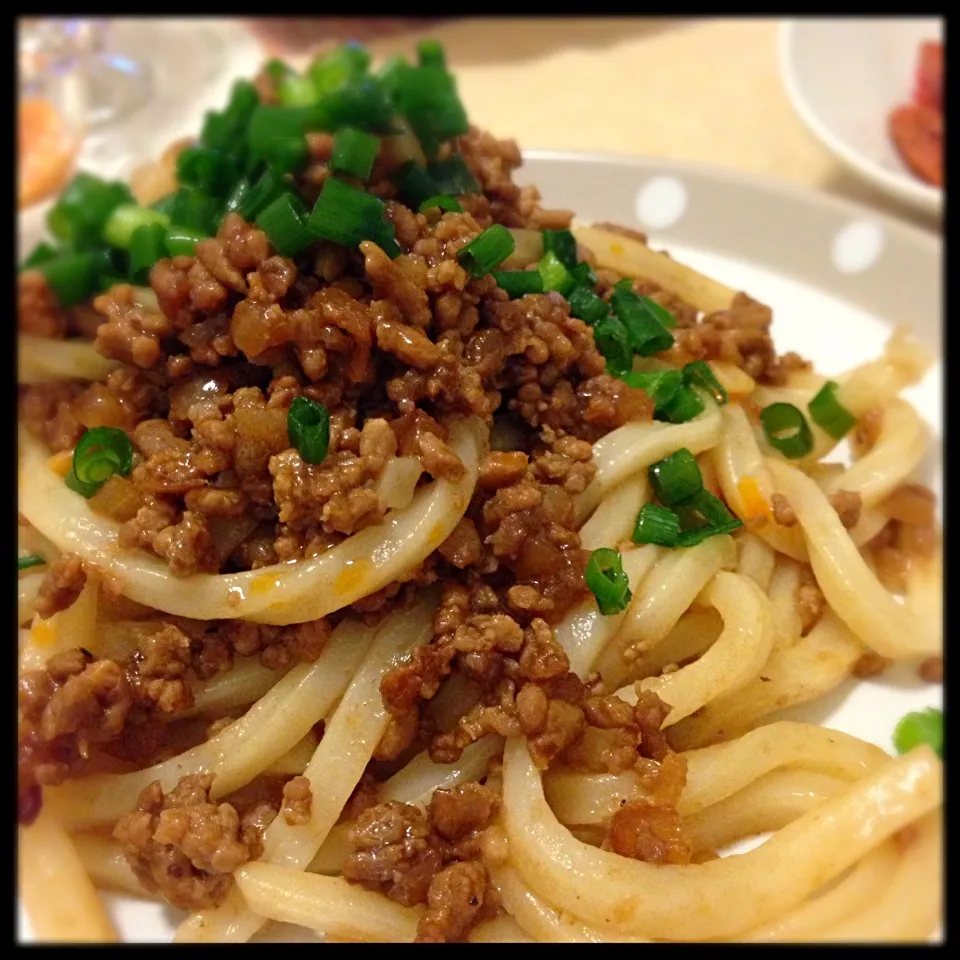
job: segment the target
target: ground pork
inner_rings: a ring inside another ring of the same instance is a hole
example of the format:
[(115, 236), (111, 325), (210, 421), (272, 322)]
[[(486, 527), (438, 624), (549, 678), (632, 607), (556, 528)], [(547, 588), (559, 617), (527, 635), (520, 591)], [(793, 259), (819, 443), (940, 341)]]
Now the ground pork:
[(37, 614), (41, 617), (48, 618), (54, 614), (69, 607), (79, 596), (87, 580), (87, 576), (81, 560), (77, 555), (68, 552), (60, 555), (50, 563), (37, 595), (35, 606)]
[(58, 339), (65, 336), (67, 328), (67, 315), (60, 307), (54, 294), (42, 273), (36, 270), (25, 270), (18, 273), (17, 286), (18, 309), (17, 314), (17, 327), (19, 332), (35, 336)]

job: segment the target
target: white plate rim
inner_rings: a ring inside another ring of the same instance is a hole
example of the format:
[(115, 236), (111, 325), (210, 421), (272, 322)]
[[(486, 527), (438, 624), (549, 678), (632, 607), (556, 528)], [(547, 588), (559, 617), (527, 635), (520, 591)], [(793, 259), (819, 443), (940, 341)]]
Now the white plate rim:
[(810, 107), (800, 87), (793, 59), (793, 44), (798, 20), (782, 20), (778, 30), (777, 47), (780, 78), (792, 106), (809, 133), (817, 139), (853, 172), (885, 193), (926, 213), (937, 214), (943, 211), (943, 189), (926, 184), (913, 176), (888, 170), (866, 155), (854, 149), (821, 122), (814, 110)]

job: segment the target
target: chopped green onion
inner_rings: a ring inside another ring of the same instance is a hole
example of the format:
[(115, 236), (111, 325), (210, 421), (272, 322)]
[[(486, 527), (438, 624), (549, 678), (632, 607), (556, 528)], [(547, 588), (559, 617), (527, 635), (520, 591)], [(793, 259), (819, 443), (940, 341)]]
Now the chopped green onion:
[(194, 188), (181, 187), (177, 192), (171, 205), (169, 214), (170, 222), (212, 236), (219, 225), (219, 205), (216, 199)]
[(574, 289), (575, 279), (554, 252), (548, 250), (540, 260), (537, 267), (543, 280), (543, 285), (545, 290), (558, 292), (565, 297)]
[(149, 206), (151, 209), (168, 216), (173, 205), (177, 197), (176, 191), (161, 198)]
[(703, 488), (702, 476), (698, 465), (692, 453), (687, 448), (681, 448), (673, 454), (648, 466), (648, 476), (655, 495), (664, 506), (673, 506), (699, 493)]
[(638, 372), (631, 371), (623, 374), (620, 378), (630, 386), (644, 390), (653, 402), (655, 411), (661, 411), (672, 401), (683, 386), (683, 376), (681, 372), (676, 370), (660, 370), (662, 371)]
[(165, 228), (170, 222), (169, 217), (158, 211), (136, 205), (126, 205), (117, 206), (106, 222), (103, 229), (103, 239), (112, 246), (123, 249), (129, 249), (134, 232), (140, 227), (147, 225), (159, 225)]
[(837, 401), (835, 393), (838, 386), (836, 382), (828, 381), (807, 405), (812, 419), (817, 424), (834, 439), (840, 440), (852, 429), (856, 422), (856, 418), (844, 407)]
[(513, 299), (529, 294), (542, 293), (544, 288), (542, 278), (539, 272), (535, 270), (528, 271), (524, 270), (516, 271), (500, 271), (493, 274), (498, 286), (502, 289)]
[(396, 240), (394, 227), (384, 219), (384, 203), (377, 198), (334, 178), (328, 178), (307, 222), (307, 226), (314, 235), (347, 246), (355, 247), (366, 239), (376, 243), (392, 258), (401, 252)]
[(554, 253), (559, 261), (572, 272), (578, 267), (576, 241), (570, 230), (561, 230), (543, 229), (544, 253)]
[(318, 96), (325, 96), (338, 90), (349, 81), (363, 76), (369, 68), (371, 57), (364, 45), (351, 41), (339, 46), (314, 60), (308, 68), (307, 73), (314, 86)]
[(60, 306), (66, 308), (86, 300), (101, 288), (101, 278), (104, 272), (112, 268), (108, 250), (93, 250), (81, 252), (65, 252), (39, 265), (37, 269), (44, 275)]
[(899, 754), (903, 754), (922, 744), (928, 744), (942, 760), (944, 743), (943, 714), (940, 709), (930, 707), (922, 711), (907, 713), (896, 725), (893, 736), (894, 747)]
[(727, 391), (718, 380), (707, 362), (703, 360), (697, 360), (686, 365), (683, 369), (683, 378), (687, 385), (695, 384), (705, 389), (711, 394), (718, 405), (725, 405), (729, 399)]
[(268, 169), (262, 175), (249, 189), (240, 200), (237, 210), (246, 221), (254, 221), (256, 217), (265, 207), (288, 191), (288, 185), (282, 176), (272, 169)]
[(499, 224), (493, 224), (457, 252), (457, 260), (473, 277), (478, 278), (488, 274), (514, 252), (515, 244), (513, 237), (506, 228)]
[(680, 528), (680, 522), (676, 513), (668, 508), (652, 503), (645, 503), (638, 514), (632, 537), (634, 543), (652, 543), (673, 548), (677, 544)]
[(599, 351), (606, 358), (608, 370), (615, 376), (620, 377), (631, 369), (633, 356), (629, 341), (629, 335), (625, 326), (617, 317), (608, 314), (597, 322), (593, 328), (594, 340)]
[(160, 223), (152, 223), (138, 227), (133, 233), (130, 244), (130, 253), (129, 270), (132, 281), (137, 284), (146, 283), (151, 269), (156, 262), (168, 255), (166, 243), (167, 228)]
[(103, 226), (115, 208), (122, 204), (136, 203), (128, 186), (122, 183), (105, 181), (88, 173), (80, 172), (69, 183), (47, 215), (46, 222), (51, 234), (56, 238), (76, 250), (97, 248), (102, 242), (101, 237)]
[(30, 269), (38, 267), (41, 264), (56, 258), (58, 251), (54, 246), (45, 241), (41, 241), (26, 258), (21, 265), (21, 269)]
[(585, 581), (587, 586), (595, 596), (600, 613), (605, 616), (618, 613), (626, 609), (632, 596), (627, 575), (623, 570), (621, 554), (617, 551), (609, 548), (600, 548), (591, 553), (585, 571)]
[(292, 68), (284, 61), (278, 58), (273, 58), (265, 65), (264, 70), (270, 79), (274, 84), (278, 84), (288, 73), (292, 72)]
[(250, 181), (245, 177), (236, 182), (225, 200), (224, 209), (224, 214), (232, 212), (239, 212), (240, 207), (243, 200), (251, 189)]
[(581, 284), (593, 288), (597, 281), (597, 276), (590, 264), (585, 261), (581, 261), (572, 268), (571, 272), (578, 284)]
[(383, 65), (377, 75), (378, 81), (391, 98), (395, 99), (397, 86), (401, 75), (405, 70), (411, 69), (411, 65), (407, 59), (401, 55), (392, 55)]
[(582, 320), (592, 326), (596, 324), (610, 313), (607, 303), (591, 289), (587, 286), (578, 286), (568, 294), (568, 299), (571, 315)]
[(702, 413), (705, 408), (704, 401), (698, 393), (690, 387), (682, 386), (657, 412), (657, 418), (673, 423), (685, 423)]
[(423, 213), (427, 210), (433, 208), (438, 208), (450, 212), (463, 212), (463, 208), (459, 202), (452, 196), (442, 194), (438, 194), (427, 198), (418, 206), (418, 212)]
[(465, 111), (457, 93), (454, 77), (442, 66), (430, 64), (406, 69), (397, 74), (394, 97), (398, 111), (406, 116), (428, 154), (435, 152), (440, 143), (468, 132), (469, 126)]
[(333, 132), (344, 126), (348, 126), (384, 134), (393, 132), (394, 107), (381, 84), (375, 78), (365, 77), (350, 80), (335, 91), (323, 96), (320, 101), (309, 108), (307, 130), (324, 130)]
[(685, 547), (693, 546), (712, 536), (732, 533), (743, 525), (741, 520), (733, 516), (721, 500), (704, 488), (688, 500), (679, 505), (677, 510), (681, 528), (676, 546)]
[(210, 235), (190, 227), (175, 225), (171, 225), (166, 231), (164, 240), (167, 252), (170, 257), (179, 256), (193, 256), (195, 252), (195, 246), (201, 239), (205, 239)]
[(433, 178), (425, 169), (413, 160), (408, 160), (399, 167), (392, 175), (391, 179), (397, 189), (400, 199), (412, 209), (417, 209), (428, 200), (439, 195), (445, 195)]
[(261, 104), (252, 115), (247, 131), (247, 144), (251, 155), (265, 162), (279, 173), (287, 173), (298, 169), (306, 163), (308, 156), (305, 134), (312, 126), (312, 111), (316, 108), (301, 106), (274, 106)]
[(381, 143), (377, 137), (363, 131), (349, 127), (344, 127), (337, 132), (334, 138), (332, 154), (329, 163), (330, 169), (350, 174), (366, 182), (372, 170)]
[(236, 162), (221, 152), (207, 147), (191, 146), (184, 149), (177, 155), (177, 179), (180, 184), (193, 187), (213, 196), (222, 196), (230, 189), (237, 175)]
[(658, 311), (652, 308), (658, 306), (649, 298), (636, 295), (632, 290), (632, 280), (623, 280), (616, 284), (611, 295), (610, 303), (615, 313), (628, 330), (633, 351), (643, 356), (649, 356), (670, 348), (674, 338), (662, 321)]
[(45, 565), (47, 562), (44, 558), (38, 555), (28, 555), (18, 558), (18, 572), (22, 571), (35, 566)]
[(445, 53), (442, 45), (437, 41), (433, 39), (425, 39), (418, 44), (418, 59), (420, 66), (430, 66), (442, 68), (446, 67)]
[(474, 177), (463, 158), (458, 154), (454, 154), (444, 160), (433, 161), (427, 164), (427, 170), (435, 182), (437, 187), (436, 192), (454, 195), (458, 195), (481, 192), (481, 186)]
[(220, 112), (210, 112), (206, 114), (199, 141), (202, 146), (221, 151), (232, 156), (243, 150), (245, 143), (244, 135), (253, 114), (260, 105), (259, 95), (251, 82), (246, 80), (238, 80), (232, 87), (230, 99), (226, 108)]
[(286, 106), (305, 106), (314, 104), (318, 98), (316, 87), (312, 80), (289, 69), (276, 85), (276, 94), (280, 104)]
[(288, 413), (287, 424), (289, 439), (305, 462), (313, 464), (320, 464), (326, 456), (329, 442), (330, 420), (329, 412), (324, 405), (304, 396), (297, 396), (292, 402)]
[(72, 469), (66, 479), (67, 485), (89, 499), (112, 475), (128, 476), (132, 468), (133, 445), (126, 432), (119, 428), (103, 426), (87, 430), (81, 437), (74, 450)]
[(291, 193), (287, 193), (272, 202), (258, 215), (255, 222), (265, 233), (273, 246), (282, 257), (292, 257), (307, 247), (316, 239), (307, 227), (307, 210), (300, 198)]
[(780, 402), (766, 406), (761, 410), (760, 418), (768, 444), (790, 460), (805, 456), (813, 447), (813, 437), (811, 429), (802, 412), (792, 404)]

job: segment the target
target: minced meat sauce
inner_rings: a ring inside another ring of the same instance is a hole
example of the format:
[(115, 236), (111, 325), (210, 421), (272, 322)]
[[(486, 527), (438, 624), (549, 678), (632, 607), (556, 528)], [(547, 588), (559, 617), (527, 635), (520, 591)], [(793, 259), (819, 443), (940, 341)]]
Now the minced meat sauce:
[[(551, 629), (587, 593), (583, 575), (587, 557), (575, 529), (574, 500), (595, 474), (590, 444), (624, 423), (653, 417), (650, 397), (608, 374), (591, 330), (556, 292), (509, 299), (490, 276), (471, 278), (455, 253), (488, 226), (565, 228), (571, 214), (542, 209), (537, 189), (512, 183), (521, 158), (516, 144), (474, 129), (452, 143), (484, 190), (460, 199), (465, 212), (426, 216), (395, 201), (387, 169), (375, 166), (368, 190), (384, 199), (402, 253), (392, 260), (372, 241), (350, 250), (322, 240), (292, 260), (276, 254), (262, 230), (231, 213), (194, 254), (159, 260), (150, 273), (151, 294), (121, 284), (93, 299), (100, 325), (91, 325), (90, 306), (62, 312), (38, 272), (24, 271), (19, 278), (19, 330), (48, 338), (84, 332), (100, 354), (120, 363), (101, 383), (57, 382), (20, 387), (20, 421), (55, 452), (71, 449), (87, 427), (114, 426), (129, 432), (137, 457), (129, 477), (114, 476), (88, 503), (120, 522), (120, 546), (149, 551), (167, 562), (174, 577), (246, 570), (320, 554), (356, 532), (380, 522), (388, 509), (377, 481), (394, 456), (419, 459), (424, 481), (460, 478), (464, 468), (448, 443), (451, 418), (469, 414), (510, 429), (511, 449), (486, 453), (470, 508), (451, 534), (405, 583), (393, 583), (353, 605), (355, 614), (378, 619), (427, 583), (443, 584), (432, 640), (385, 677), (380, 692), (392, 720), (349, 807), (353, 849), (343, 876), (405, 904), (426, 904), (419, 940), (456, 940), (498, 908), (477, 841), (500, 807), (496, 778), (437, 792), (428, 810), (376, 801), (376, 784), (421, 749), (445, 764), (485, 733), (526, 737), (539, 767), (558, 761), (600, 773), (637, 769), (651, 791), (616, 814), (601, 843), (625, 856), (672, 863), (690, 861), (690, 845), (675, 809), (686, 771), (659, 730), (666, 708), (654, 694), (643, 694), (635, 707), (605, 693), (596, 678), (575, 676)], [(341, 612), (317, 622), (282, 627), (156, 615), (129, 661), (117, 663), (75, 649), (20, 679), (19, 788), (21, 822), (31, 822), (40, 808), (41, 788), (111, 763), (142, 766), (167, 754), (181, 715), (193, 705), (189, 677), (206, 679), (230, 668), (237, 657), (257, 656), (271, 669), (317, 658)], [(168, 794), (153, 784), (115, 831), (136, 874), (148, 888), (187, 909), (222, 900), (233, 869), (260, 852), (259, 832), (280, 811), (290, 824), (310, 819), (310, 783), (294, 777), (257, 803), (209, 800), (210, 777), (189, 777)], [(798, 358), (777, 359), (769, 335), (770, 311), (742, 295), (726, 310), (706, 317), (652, 284), (638, 281), (634, 287), (676, 313), (679, 339), (667, 359), (723, 358), (765, 382), (780, 382)], [(287, 413), (298, 395), (319, 401), (330, 411), (330, 443), (322, 464), (304, 463), (287, 436)], [(40, 592), (44, 613), (70, 604), (84, 584), (81, 562), (66, 554)], [(306, 201), (314, 200), (328, 172), (330, 137), (308, 136), (312, 159), (298, 183)], [(457, 717), (438, 720), (429, 703), (455, 674), (471, 693)], [(619, 277), (598, 269), (598, 292), (607, 294)]]

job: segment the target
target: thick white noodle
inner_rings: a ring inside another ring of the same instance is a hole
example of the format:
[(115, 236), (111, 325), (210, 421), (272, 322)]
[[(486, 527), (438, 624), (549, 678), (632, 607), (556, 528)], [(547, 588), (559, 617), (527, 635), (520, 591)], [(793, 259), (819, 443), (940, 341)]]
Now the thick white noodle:
[(29, 384), (60, 380), (74, 380), (102, 381), (114, 369), (120, 366), (119, 361), (106, 358), (97, 353), (91, 340), (57, 340), (20, 333), (17, 338), (18, 360), (18, 383)]
[(487, 429), (478, 419), (472, 418), (457, 422), (451, 429), (451, 444), (466, 468), (463, 479), (457, 482), (438, 480), (419, 490), (409, 508), (389, 512), (380, 524), (362, 530), (315, 558), (283, 563), (235, 574), (198, 574), (185, 579), (173, 577), (165, 561), (142, 550), (123, 550), (117, 545), (119, 524), (96, 514), (82, 496), (70, 490), (48, 466), (40, 444), (21, 430), (20, 509), (27, 519), (62, 550), (73, 552), (106, 570), (121, 584), (125, 596), (168, 613), (200, 619), (245, 619), (274, 625), (311, 621), (340, 609), (394, 581), (406, 578), (448, 536), (465, 512), (475, 485), (479, 460), (486, 445)]

